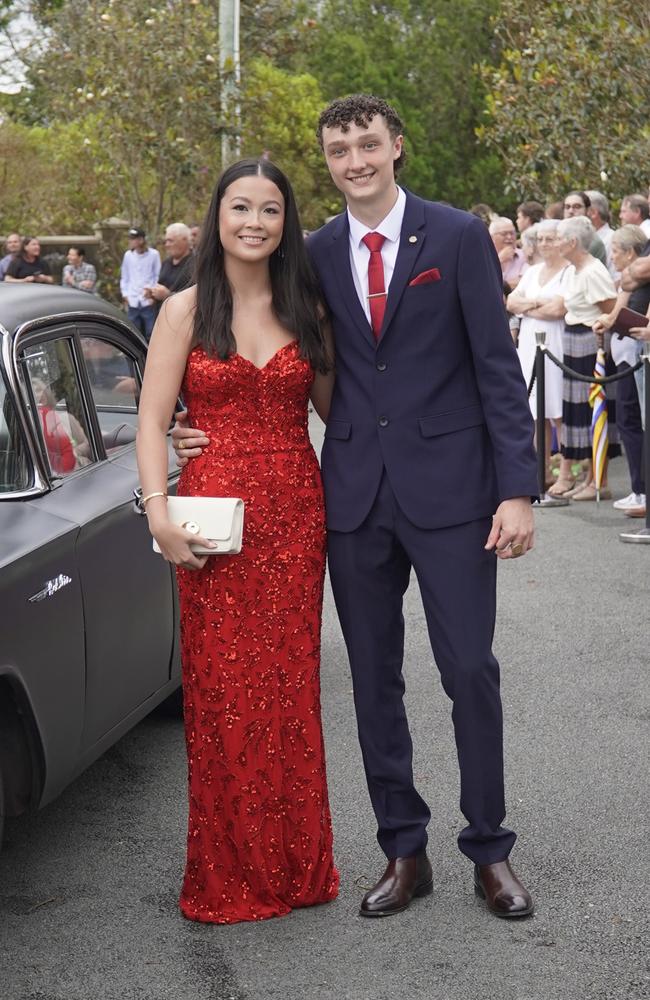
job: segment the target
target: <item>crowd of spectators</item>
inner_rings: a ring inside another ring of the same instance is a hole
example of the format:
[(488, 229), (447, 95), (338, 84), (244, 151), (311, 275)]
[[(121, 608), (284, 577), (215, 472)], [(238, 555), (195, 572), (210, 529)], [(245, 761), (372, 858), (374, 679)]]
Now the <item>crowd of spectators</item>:
[[(470, 210), (488, 226), (500, 262), (510, 326), (530, 392), (531, 411), (536, 415), (536, 387), (532, 378), (536, 346), (535, 334), (543, 331), (549, 351), (573, 371), (586, 376), (593, 375), (598, 348), (605, 350), (607, 376), (616, 373), (626, 376), (606, 387), (608, 418), (608, 459), (620, 453), (622, 440), (630, 474), (631, 494), (614, 502), (615, 508), (634, 518), (646, 515), (646, 494), (642, 455), (643, 427), (643, 382), (637, 367), (643, 340), (650, 340), (650, 215), (648, 197), (638, 193), (623, 196), (619, 205), (620, 228), (613, 228), (609, 200), (599, 191), (570, 190), (561, 202), (524, 201), (518, 206), (515, 220), (498, 215), (483, 203)], [(597, 483), (592, 463), (590, 384), (569, 377), (547, 357), (545, 364), (546, 484), (549, 494), (579, 501), (611, 498), (605, 470)], [(638, 324), (623, 338), (616, 332), (619, 313), (625, 307), (639, 313)], [(550, 448), (553, 437), (559, 446), (559, 461), (553, 459)]]
[[(145, 337), (149, 339), (160, 305), (169, 295), (186, 287), (192, 282), (194, 249), (200, 234), (199, 224), (173, 223), (167, 227), (164, 240), (166, 256), (162, 264), (159, 250), (148, 246), (145, 231), (137, 226), (127, 232), (128, 247), (120, 264), (120, 290), (122, 301), (130, 319), (138, 326)], [(43, 257), (39, 240), (31, 236), (22, 237), (17, 233), (11, 233), (5, 240), (5, 254), (0, 260), (0, 281), (27, 283), (56, 283), (48, 260)], [(86, 259), (84, 246), (72, 245), (68, 249), (61, 275), (61, 285), (97, 295), (99, 288), (96, 266)]]
[[(628, 376), (608, 386), (608, 458), (620, 453), (619, 436), (623, 443), (630, 473), (631, 493), (613, 504), (629, 516), (645, 516), (646, 494), (642, 459), (643, 421), (643, 380), (637, 366), (643, 340), (650, 340), (650, 297), (650, 212), (648, 198), (639, 192), (623, 196), (619, 205), (620, 228), (613, 228), (609, 200), (599, 191), (570, 190), (560, 202), (523, 201), (517, 208), (515, 220), (495, 213), (484, 203), (470, 209), (489, 229), (500, 263), (511, 331), (516, 344), (526, 382), (532, 385), (529, 404), (536, 417), (536, 387), (532, 378), (536, 346), (535, 334), (544, 331), (549, 351), (575, 371), (592, 375), (599, 346), (606, 350), (606, 371)], [(548, 493), (578, 501), (610, 498), (606, 470), (597, 490), (591, 463), (591, 411), (588, 384), (571, 379), (547, 357), (545, 371), (545, 395)], [(120, 271), (120, 294), (129, 318), (149, 340), (159, 308), (169, 295), (190, 285), (193, 279), (193, 257), (200, 233), (199, 224), (169, 224), (164, 235), (165, 261), (140, 227), (130, 228)], [(0, 261), (0, 281), (51, 283), (55, 282), (37, 238), (13, 233), (6, 238), (6, 254)], [(99, 289), (94, 265), (86, 261), (84, 247), (70, 246), (60, 283), (93, 294)], [(622, 339), (616, 332), (617, 317), (624, 306), (640, 314), (639, 325)], [(559, 447), (559, 461), (550, 454), (552, 441)]]

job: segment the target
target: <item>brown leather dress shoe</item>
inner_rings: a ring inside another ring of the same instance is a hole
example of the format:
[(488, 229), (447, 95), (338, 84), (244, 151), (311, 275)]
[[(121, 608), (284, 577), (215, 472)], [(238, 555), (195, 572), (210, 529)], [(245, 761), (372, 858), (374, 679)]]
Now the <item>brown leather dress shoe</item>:
[(359, 913), (365, 917), (384, 917), (399, 913), (406, 909), (413, 898), (428, 895), (432, 890), (432, 869), (425, 850), (414, 856), (389, 860), (387, 867), (381, 879), (363, 898)]
[(475, 893), (485, 900), (490, 911), (498, 917), (507, 918), (525, 917), (533, 913), (534, 907), (531, 896), (513, 872), (508, 860), (501, 862), (479, 866), (475, 865), (474, 878)]

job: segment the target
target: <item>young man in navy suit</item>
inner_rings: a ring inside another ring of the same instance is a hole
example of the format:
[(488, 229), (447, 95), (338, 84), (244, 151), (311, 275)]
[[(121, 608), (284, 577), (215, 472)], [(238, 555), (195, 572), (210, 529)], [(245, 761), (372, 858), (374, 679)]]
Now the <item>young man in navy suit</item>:
[[(459, 836), (459, 848), (474, 864), (474, 888), (498, 917), (525, 916), (533, 911), (532, 899), (507, 862), (516, 835), (501, 825), (505, 816), (499, 669), (491, 650), (496, 606), (496, 559), (518, 558), (533, 546), (532, 496), (538, 493), (532, 420), (503, 305), (500, 265), (485, 225), (468, 213), (420, 199), (397, 187), (395, 177), (404, 159), (402, 125), (396, 112), (381, 98), (358, 95), (334, 102), (319, 117), (318, 135), (333, 181), (346, 199), (347, 210), (309, 238), (308, 247), (330, 310), (336, 350), (336, 383), (321, 456), (328, 522), (330, 576), (352, 670), (359, 736), (370, 797), (378, 821), (378, 840), (388, 862), (385, 872), (361, 902), (361, 916), (384, 917), (403, 911), (413, 898), (432, 892), (433, 874), (426, 852), (429, 809), (413, 785), (411, 740), (404, 707), (402, 601), (413, 568), (420, 587), (433, 653), (451, 702), (461, 778), (461, 807), (468, 824)], [(194, 456), (203, 440), (187, 427), (174, 432), (185, 439), (182, 457)]]

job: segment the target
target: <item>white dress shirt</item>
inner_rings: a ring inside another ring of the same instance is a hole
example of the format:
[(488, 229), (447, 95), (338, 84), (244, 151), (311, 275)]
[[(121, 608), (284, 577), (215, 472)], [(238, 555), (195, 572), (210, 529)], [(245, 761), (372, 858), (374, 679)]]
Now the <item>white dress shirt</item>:
[(383, 220), (373, 230), (360, 222), (347, 210), (349, 224), (350, 260), (355, 287), (364, 312), (370, 325), (371, 321), (368, 293), (368, 270), (370, 251), (362, 241), (368, 233), (377, 232), (386, 238), (381, 250), (384, 272), (384, 288), (387, 293), (394, 270), (397, 256), (406, 202), (406, 196), (403, 190), (398, 187), (398, 195), (394, 206)]
[(123, 258), (120, 281), (120, 286), (122, 297), (128, 300), (128, 305), (134, 308), (150, 306), (154, 303), (143, 295), (143, 288), (152, 286), (157, 283), (161, 265), (159, 252), (153, 248), (147, 248), (143, 253), (139, 253), (135, 250), (127, 250)]

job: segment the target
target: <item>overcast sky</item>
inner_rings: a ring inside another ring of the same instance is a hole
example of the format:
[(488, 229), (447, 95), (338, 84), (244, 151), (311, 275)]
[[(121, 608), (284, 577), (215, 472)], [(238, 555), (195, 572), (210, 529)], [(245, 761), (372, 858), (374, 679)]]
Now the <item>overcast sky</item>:
[[(16, 59), (9, 40), (4, 33), (0, 32), (0, 91), (9, 92), (15, 92), (19, 90), (24, 78), (20, 61)], [(29, 41), (35, 28), (34, 22), (27, 15), (21, 14), (10, 23), (9, 33), (13, 44), (18, 49)]]

